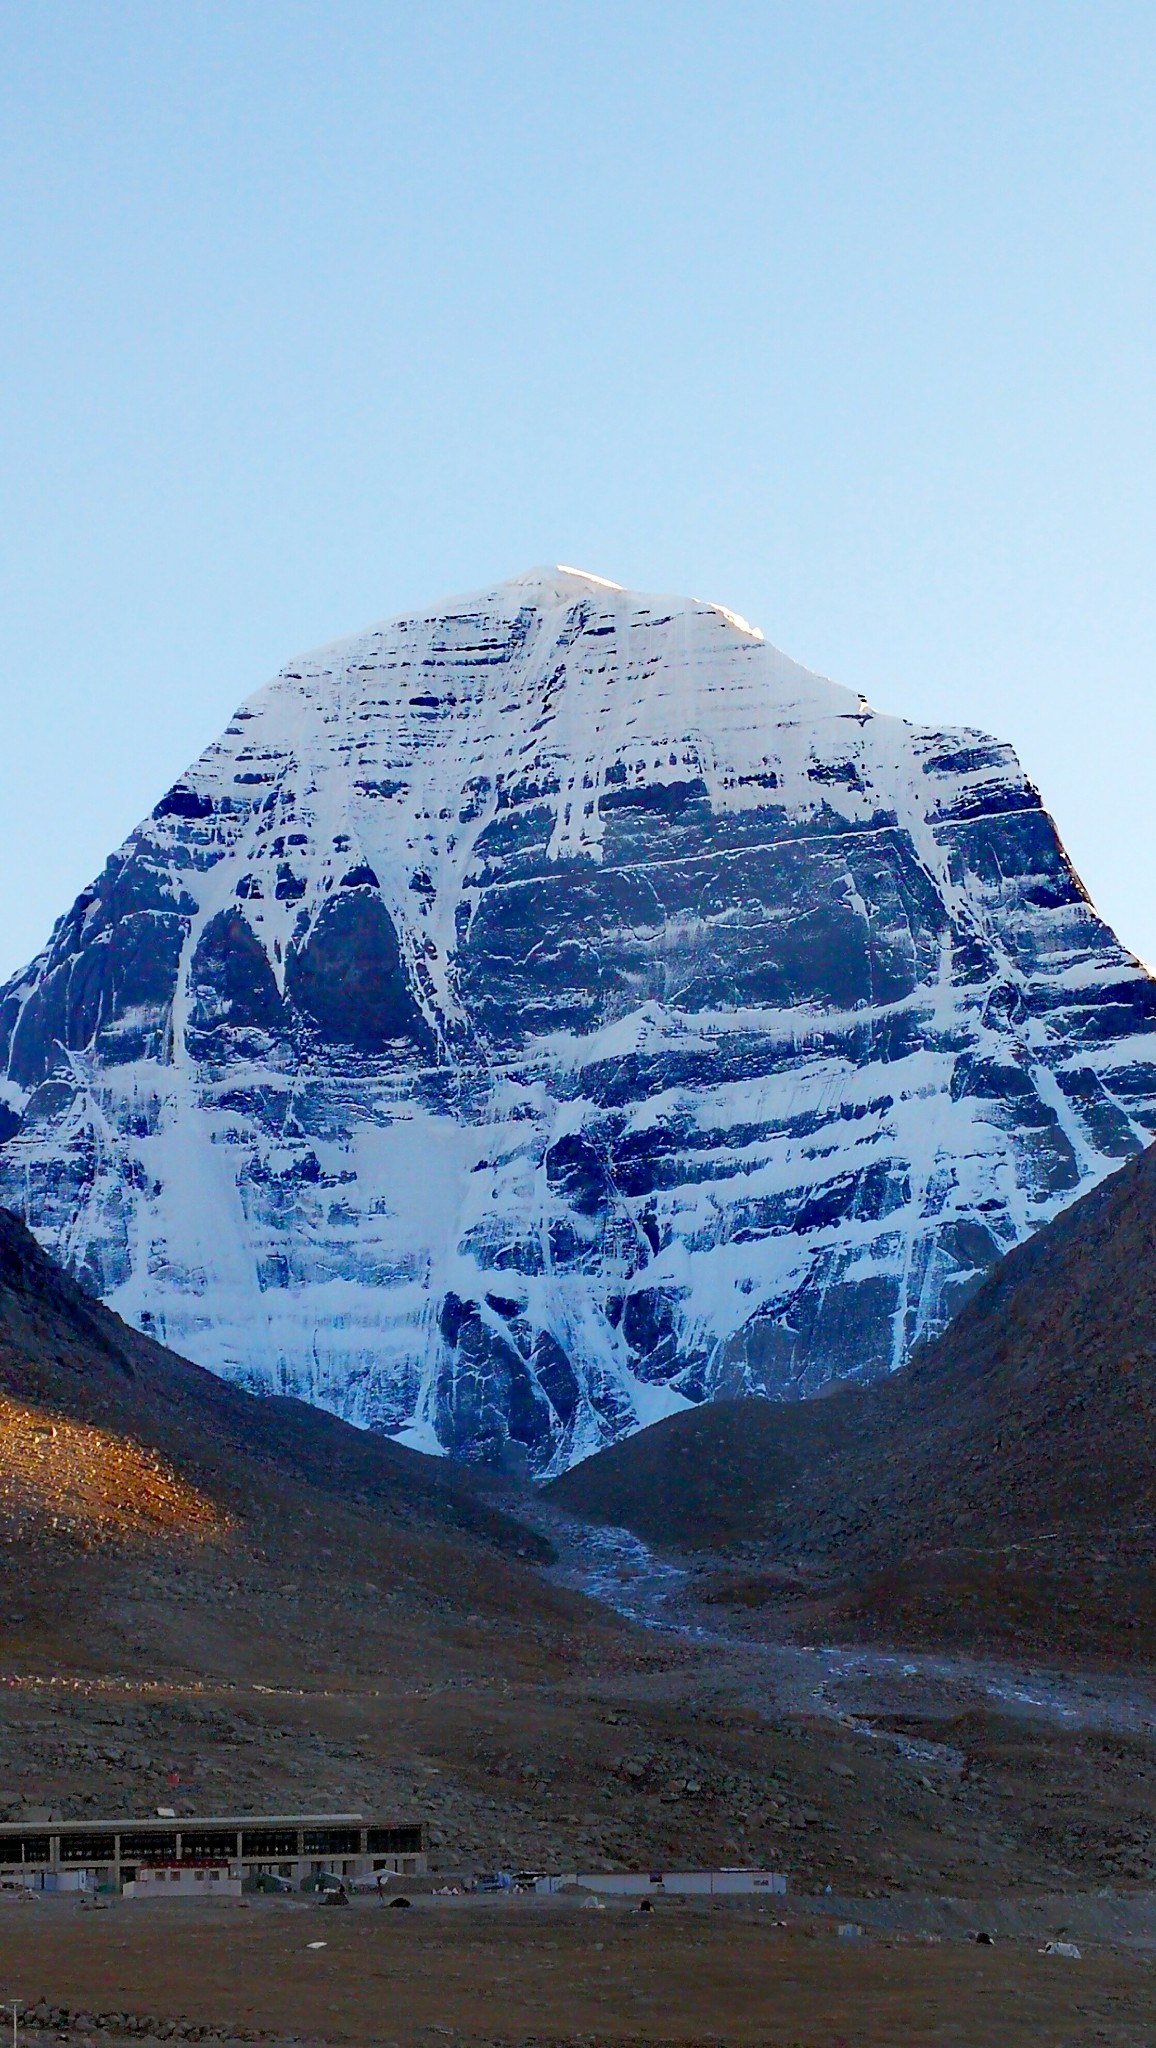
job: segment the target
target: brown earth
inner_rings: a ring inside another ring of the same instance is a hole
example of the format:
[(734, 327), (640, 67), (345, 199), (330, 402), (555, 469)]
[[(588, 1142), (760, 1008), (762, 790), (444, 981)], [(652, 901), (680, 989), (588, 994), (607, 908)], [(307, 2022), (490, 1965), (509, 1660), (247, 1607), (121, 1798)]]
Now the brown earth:
[(676, 1416), (595, 1456), (546, 1488), (547, 1497), (572, 1513), (631, 1528), (657, 1545), (730, 1556), (742, 1570), (703, 1573), (700, 1596), (737, 1607), (775, 1607), (786, 1626), (856, 1638), (1153, 1663), (1156, 1653), (1156, 1151), (1153, 1146), (997, 1264), (941, 1337), (887, 1382), (805, 1403), (721, 1402)]
[[(0, 1976), (11, 1995), (71, 2009), (68, 2039), (120, 2039), (125, 2016), (151, 2016), (156, 2027), (182, 2016), (219, 2038), (427, 2044), (451, 2038), (467, 2048), (504, 2044), (774, 2044), (776, 2048), (913, 2048), (950, 2042), (962, 2048), (1034, 2048), (1148, 2041), (1156, 2016), (1151, 1958), (1133, 1950), (1083, 1943), (1079, 1962), (1040, 1955), (1035, 1939), (978, 1947), (961, 1939), (933, 1945), (906, 1937), (840, 1939), (831, 1924), (776, 1926), (768, 1909), (662, 1904), (647, 1917), (623, 1908), (596, 1913), (559, 1901), (489, 1906), (430, 1903), (406, 1914), (376, 1907), (344, 1913), (269, 1903), (242, 1914), (225, 1906), (122, 1905), (101, 1916), (57, 1904), (0, 1910)], [(98, 2034), (92, 2022), (98, 2014), (114, 2022)]]

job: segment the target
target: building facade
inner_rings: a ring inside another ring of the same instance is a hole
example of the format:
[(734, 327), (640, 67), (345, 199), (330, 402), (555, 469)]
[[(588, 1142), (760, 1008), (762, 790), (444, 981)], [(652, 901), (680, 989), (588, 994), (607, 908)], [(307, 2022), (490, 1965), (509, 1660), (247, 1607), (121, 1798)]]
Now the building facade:
[(0, 1882), (47, 1889), (83, 1884), (125, 1886), (143, 1873), (163, 1868), (178, 1872), (218, 1870), (237, 1880), (261, 1874), (276, 1875), (295, 1884), (324, 1873), (354, 1879), (381, 1872), (419, 1874), (427, 1868), (425, 1832), (422, 1823), (373, 1820), (359, 1814), (302, 1814), (294, 1815), (124, 1819), (43, 1823), (0, 1823)]

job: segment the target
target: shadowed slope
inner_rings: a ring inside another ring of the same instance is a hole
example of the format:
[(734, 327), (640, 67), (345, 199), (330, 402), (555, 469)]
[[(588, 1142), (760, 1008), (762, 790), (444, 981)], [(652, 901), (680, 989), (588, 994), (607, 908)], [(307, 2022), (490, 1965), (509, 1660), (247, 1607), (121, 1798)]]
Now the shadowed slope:
[(559, 1504), (595, 1519), (623, 1523), (660, 1544), (727, 1551), (746, 1547), (764, 1563), (803, 1558), (837, 1596), (840, 1615), (874, 1629), (1012, 1635), (1128, 1650), (1156, 1647), (1156, 1613), (1147, 1578), (1156, 1556), (1156, 1148), (1150, 1148), (995, 1266), (944, 1334), (887, 1383), (796, 1406), (728, 1403), (680, 1415), (587, 1461), (547, 1489)]
[(629, 1528), (658, 1546), (725, 1550), (774, 1535), (792, 1502), (828, 1458), (839, 1468), (854, 1454), (856, 1419), (864, 1399), (856, 1389), (814, 1402), (782, 1403), (758, 1400), (720, 1400), (674, 1415), (595, 1455), (544, 1487), (545, 1496), (560, 1506), (587, 1519)]

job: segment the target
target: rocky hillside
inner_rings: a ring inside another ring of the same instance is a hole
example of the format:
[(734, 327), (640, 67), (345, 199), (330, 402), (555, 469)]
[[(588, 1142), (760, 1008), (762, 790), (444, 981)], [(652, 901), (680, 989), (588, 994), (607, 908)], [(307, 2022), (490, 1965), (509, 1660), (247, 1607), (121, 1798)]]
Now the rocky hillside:
[(486, 1614), (536, 1657), (553, 1632), (571, 1630), (582, 1604), (547, 1587), (533, 1571), (552, 1555), (543, 1538), (477, 1497), (461, 1470), (366, 1433), (291, 1399), (257, 1400), (130, 1330), (54, 1266), (18, 1220), (0, 1211), (0, 1640), (7, 1660), (22, 1668), (113, 1669), (261, 1675), (287, 1683), (321, 1667), (348, 1675), (401, 1633), (405, 1662), (435, 1659), (445, 1629)]
[(980, 734), (913, 727), (793, 664), (722, 607), (632, 593), (570, 570), (548, 570), (395, 621), (298, 661), (250, 700), (62, 918), (43, 954), (0, 994), (0, 1196), (24, 1215), (42, 1243), (130, 1322), (245, 1387), (299, 1396), (417, 1446), (548, 1473), (636, 1427), (707, 1397), (812, 1393), (839, 1377), (878, 1378), (944, 1323), (986, 1266), (1147, 1141), (1156, 1126), (1156, 986), (1099, 920), (1010, 750)]

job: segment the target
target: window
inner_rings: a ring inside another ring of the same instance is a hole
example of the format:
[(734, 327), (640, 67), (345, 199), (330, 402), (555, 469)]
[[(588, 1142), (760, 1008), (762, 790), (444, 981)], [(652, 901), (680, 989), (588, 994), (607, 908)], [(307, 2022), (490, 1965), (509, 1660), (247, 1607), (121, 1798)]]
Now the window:
[(244, 1858), (264, 1858), (275, 1859), (287, 1856), (296, 1857), (299, 1852), (297, 1830), (290, 1828), (259, 1828), (242, 1830), (241, 1853)]
[(232, 1859), (237, 1854), (237, 1834), (236, 1830), (204, 1829), (186, 1831), (181, 1829), (181, 1860), (185, 1863), (193, 1863)]
[[(141, 1831), (122, 1833), (120, 1837), (120, 1852), (122, 1860), (128, 1858), (143, 1862), (170, 1865), (177, 1860), (177, 1840), (175, 1832), (161, 1832)], [(62, 1861), (64, 1844), (62, 1838)]]
[(327, 1828), (306, 1830), (303, 1836), (303, 1854), (337, 1856), (357, 1853), (360, 1848), (360, 1831), (356, 1829)]
[(420, 1825), (381, 1827), (368, 1829), (367, 1845), (370, 1852), (382, 1854), (405, 1855), (420, 1854), (423, 1848), (422, 1829)]
[(115, 1837), (110, 1834), (79, 1834), (60, 1835), (60, 1861), (64, 1864), (85, 1864), (113, 1861), (115, 1854)]
[(0, 1863), (47, 1863), (50, 1859), (51, 1844), (49, 1835), (22, 1835), (0, 1840)]

